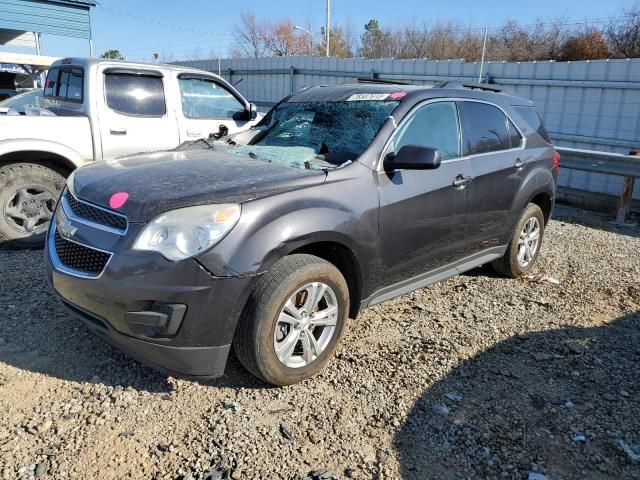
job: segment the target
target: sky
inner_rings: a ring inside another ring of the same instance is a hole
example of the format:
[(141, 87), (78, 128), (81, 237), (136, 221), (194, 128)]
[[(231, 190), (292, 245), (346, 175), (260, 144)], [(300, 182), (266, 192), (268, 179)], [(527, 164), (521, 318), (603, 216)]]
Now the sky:
[[(226, 57), (232, 48), (232, 32), (242, 12), (253, 12), (259, 17), (270, 19), (288, 17), (296, 24), (310, 27), (317, 32), (324, 23), (326, 0), (241, 0), (234, 2), (206, 0), (98, 0), (99, 6), (92, 9), (91, 16), (95, 55), (110, 49), (118, 49), (130, 60), (150, 60), (155, 52), (163, 56), (171, 54), (175, 59)], [(378, 19), (383, 26), (401, 26), (412, 21), (434, 23), (438, 21), (454, 21), (466, 27), (497, 27), (506, 20), (512, 19), (526, 25), (541, 19), (548, 21), (561, 17), (569, 22), (618, 17), (622, 8), (631, 8), (638, 0), (540, 0), (532, 1), (496, 0), (458, 0), (454, 1), (404, 0), (331, 0), (332, 24), (345, 24), (349, 21), (359, 33), (370, 18)], [(43, 54), (55, 56), (89, 56), (88, 41), (43, 34), (42, 42)]]

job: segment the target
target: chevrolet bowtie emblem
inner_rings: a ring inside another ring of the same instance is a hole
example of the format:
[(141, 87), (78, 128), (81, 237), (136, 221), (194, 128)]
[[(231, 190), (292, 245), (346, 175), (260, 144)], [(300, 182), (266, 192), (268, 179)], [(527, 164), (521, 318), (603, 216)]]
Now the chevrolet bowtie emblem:
[(77, 227), (74, 227), (70, 220), (65, 213), (61, 208), (58, 213), (56, 220), (56, 226), (59, 233), (62, 237), (66, 238), (70, 238), (74, 236), (78, 229)]

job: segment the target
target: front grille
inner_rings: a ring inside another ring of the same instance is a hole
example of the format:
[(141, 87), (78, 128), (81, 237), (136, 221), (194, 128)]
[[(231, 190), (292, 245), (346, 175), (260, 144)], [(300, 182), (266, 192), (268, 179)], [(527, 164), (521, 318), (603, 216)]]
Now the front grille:
[(98, 276), (104, 269), (112, 254), (90, 248), (64, 239), (56, 229), (54, 240), (55, 248), (57, 256), (61, 264), (70, 269), (93, 276)]
[(120, 230), (126, 230), (127, 226), (127, 219), (122, 215), (110, 212), (78, 200), (67, 190), (65, 193), (65, 198), (73, 213), (77, 216), (95, 223), (103, 225)]

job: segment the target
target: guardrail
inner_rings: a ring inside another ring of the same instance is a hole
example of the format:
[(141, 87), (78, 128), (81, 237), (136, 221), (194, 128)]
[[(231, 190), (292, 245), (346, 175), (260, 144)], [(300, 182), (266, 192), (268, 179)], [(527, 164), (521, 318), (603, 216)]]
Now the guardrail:
[(561, 156), (560, 167), (562, 168), (604, 174), (615, 175), (624, 177), (623, 188), (618, 203), (616, 218), (617, 223), (624, 224), (631, 206), (635, 179), (640, 177), (640, 154), (629, 155), (578, 149), (559, 147), (555, 147)]

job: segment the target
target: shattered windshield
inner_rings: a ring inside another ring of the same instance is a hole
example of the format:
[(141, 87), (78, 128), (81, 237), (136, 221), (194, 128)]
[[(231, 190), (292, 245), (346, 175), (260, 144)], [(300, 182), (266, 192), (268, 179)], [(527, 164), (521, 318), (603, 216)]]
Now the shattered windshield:
[(254, 130), (254, 135), (244, 144), (234, 138), (227, 141), (213, 142), (214, 147), (221, 147), (233, 153), (300, 168), (334, 168), (358, 158), (370, 144), (382, 126), (385, 120), (399, 103), (398, 101), (361, 100), (333, 102), (283, 103), (273, 109)]

